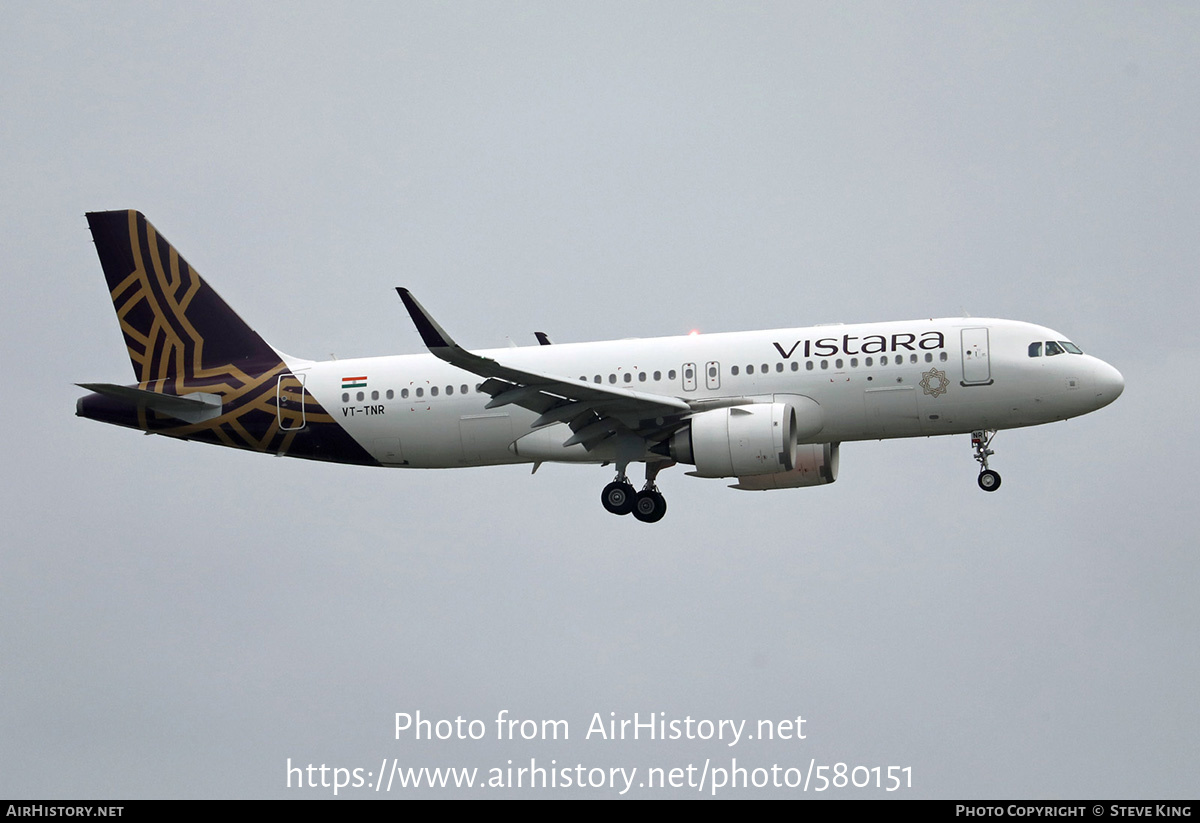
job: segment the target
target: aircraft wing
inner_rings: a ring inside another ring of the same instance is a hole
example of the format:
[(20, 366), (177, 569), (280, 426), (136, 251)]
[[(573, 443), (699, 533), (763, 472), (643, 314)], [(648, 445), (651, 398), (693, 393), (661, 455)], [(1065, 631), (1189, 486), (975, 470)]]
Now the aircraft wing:
[[(642, 392), (509, 367), (496, 360), (469, 352), (458, 345), (418, 302), (406, 288), (396, 288), (428, 350), (441, 360), (484, 378), (481, 389), (492, 397), (487, 409), (512, 404), (537, 412), (540, 416), (533, 424), (534, 428), (558, 422), (567, 423), (574, 433), (563, 446), (581, 444), (589, 449), (615, 434), (632, 434), (647, 437), (668, 433), (679, 427), (699, 406), (676, 397)], [(720, 405), (741, 404), (724, 401)]]

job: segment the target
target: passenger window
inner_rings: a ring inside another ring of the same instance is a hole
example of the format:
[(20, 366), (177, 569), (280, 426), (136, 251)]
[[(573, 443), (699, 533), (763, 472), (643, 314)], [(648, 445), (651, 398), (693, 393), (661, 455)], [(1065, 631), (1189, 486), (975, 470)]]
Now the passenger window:
[(676, 377), (676, 370), (672, 369), (668, 371), (668, 380), (674, 381)]
[(873, 358), (869, 357), (867, 357), (864, 361), (864, 365), (867, 367), (872, 367), (873, 365)]
[(343, 393), (342, 396), (342, 402), (349, 402), (350, 397), (349, 393)]
[(711, 378), (715, 378), (717, 375), (717, 371), (716, 367), (710, 367), (708, 370), (708, 376)]
[(424, 392), (423, 388), (417, 388), (415, 392), (417, 398), (423, 397)]
[(638, 377), (639, 382), (646, 382), (647, 378), (647, 374), (643, 372), (639, 372)]
[(357, 400), (359, 401), (363, 401), (364, 399), (364, 393), (359, 391), (356, 395)]
[(390, 400), (394, 398), (394, 391), (390, 389), (386, 391), (386, 399)]
[(779, 361), (776, 365), (776, 369), (777, 373), (779, 373), (783, 372), (784, 368), (783, 363)]
[(926, 363), (932, 363), (933, 359), (933, 357), (931, 353), (926, 353), (924, 358)]
[(371, 399), (374, 401), (379, 399), (379, 395), (378, 391), (372, 391), (371, 395)]
[(602, 383), (602, 377), (599, 375), (595, 375), (594, 378), (594, 383), (598, 384)]
[(806, 362), (806, 370), (811, 371), (814, 369), (814, 362), (810, 360)]
[(616, 382), (616, 375), (610, 373), (610, 374), (608, 379), (610, 384), (615, 384)]
[(752, 365), (747, 365), (746, 367), (746, 371), (748, 375), (753, 375), (754, 373), (754, 366)]
[(406, 388), (401, 390), (401, 398), (403, 399), (407, 399), (409, 395), (409, 390)]
[(735, 365), (731, 367), (731, 374), (736, 377), (739, 373), (739, 367)]
[(827, 360), (822, 360), (820, 364), (821, 369), (825, 370), (828, 369), (829, 364)]
[(627, 372), (624, 375), (624, 382), (629, 384), (632, 380), (632, 374)]
[(943, 351), (942, 351), (939, 356), (939, 360), (943, 362), (945, 362), (948, 360), (948, 356), (947, 352)]
[(853, 369), (858, 367), (858, 359), (856, 358), (851, 358), (850, 361), (850, 365)]
[(769, 365), (765, 363), (763, 363), (761, 369), (764, 374), (768, 372), (769, 370)]
[(460, 386), (460, 393), (464, 395), (468, 393), (468, 387), (465, 383)]
[(653, 379), (657, 382), (661, 381), (661, 372), (656, 370), (653, 374)]
[(452, 385), (446, 387), (446, 393), (449, 397), (449, 395), (453, 395), (454, 391), (454, 387)]
[(435, 397), (439, 395), (439, 391), (438, 387), (435, 386), (430, 388), (430, 395)]
[(791, 363), (791, 369), (794, 373), (795, 372), (799, 370), (799, 364), (796, 360)]
[(843, 367), (843, 360), (839, 358), (835, 361), (835, 365), (836, 369), (841, 370)]

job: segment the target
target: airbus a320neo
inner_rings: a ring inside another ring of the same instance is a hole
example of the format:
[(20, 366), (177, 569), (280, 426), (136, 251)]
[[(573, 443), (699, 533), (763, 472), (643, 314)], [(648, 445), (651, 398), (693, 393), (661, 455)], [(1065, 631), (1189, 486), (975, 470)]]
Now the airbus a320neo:
[[(1123, 391), (1123, 377), (1114, 367), (1081, 351), (1066, 335), (1039, 325), (1002, 319), (946, 318), (554, 345), (539, 331), (537, 345), (471, 352), (461, 348), (405, 288), (397, 290), (429, 353), (315, 362), (281, 353), (245, 324), (139, 212), (88, 213), (88, 220), (136, 376), (134, 385), (79, 384), (93, 393), (78, 399), (77, 415), (146, 432), (287, 456), (370, 466), (436, 468), (551, 462), (614, 465), (615, 477), (603, 490), (600, 501), (609, 512), (653, 523), (663, 517), (667, 504), (656, 483), (660, 470), (682, 463), (703, 478), (732, 478), (735, 490), (778, 490), (832, 483), (837, 477), (841, 442), (969, 433), (982, 490), (998, 490), (1001, 476), (987, 465), (996, 430), (1044, 424), (1088, 413), (1112, 403)], [(639, 491), (626, 475), (631, 463), (645, 464), (645, 481)]]

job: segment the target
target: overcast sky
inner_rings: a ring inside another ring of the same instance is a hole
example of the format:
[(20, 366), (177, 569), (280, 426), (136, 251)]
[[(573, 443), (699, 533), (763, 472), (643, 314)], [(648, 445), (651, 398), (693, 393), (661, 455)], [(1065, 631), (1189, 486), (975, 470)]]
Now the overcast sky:
[[(385, 758), (410, 766), (639, 768), (816, 766), (912, 767), (907, 797), (1195, 797), (1200, 727), (1195, 483), (1200, 235), (1200, 10), (1185, 3), (536, 3), (5, 4), (0, 36), (0, 296), (5, 440), (0, 621), (0, 796), (71, 798), (330, 796), (330, 789), (287, 789), (287, 762), (378, 771)], [(610, 468), (554, 466), (411, 472), (322, 465), (179, 442), (74, 418), (75, 382), (132, 382), (132, 374), (83, 213), (139, 208), (249, 323), (280, 350), (313, 359), (421, 352), (421, 343), (392, 288), (406, 285), (465, 346), (529, 345), (541, 329), (557, 342), (970, 314), (1042, 322), (1122, 370), (1128, 388), (1114, 405), (1079, 420), (999, 434), (994, 443), (1003, 489), (980, 493), (968, 437), (845, 444), (835, 485), (750, 495), (670, 469), (659, 478), (671, 510), (655, 527), (604, 513), (597, 500)], [(805, 719), (803, 741), (607, 741), (585, 735), (594, 714), (722, 721)], [(394, 734), (397, 711), (486, 722), (485, 740), (430, 742)], [(515, 719), (566, 719), (569, 740), (498, 741), (494, 720), (502, 709)], [(606, 788), (533, 791), (535, 797), (617, 796)], [(691, 797), (697, 790), (634, 788), (626, 796)], [(766, 787), (723, 796), (822, 796)], [(433, 796), (514, 796), (522, 791), (446, 790)], [(865, 798), (887, 793), (847, 787), (824, 795)]]

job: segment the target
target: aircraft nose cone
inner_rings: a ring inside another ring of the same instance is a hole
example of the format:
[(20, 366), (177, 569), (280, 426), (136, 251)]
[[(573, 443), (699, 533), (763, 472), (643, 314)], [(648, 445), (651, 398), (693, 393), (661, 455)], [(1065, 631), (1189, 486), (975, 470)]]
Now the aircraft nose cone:
[(1101, 407), (1115, 401), (1122, 393), (1124, 388), (1124, 379), (1120, 372), (1115, 368), (1103, 361), (1096, 361), (1094, 369), (1094, 382), (1096, 399)]

